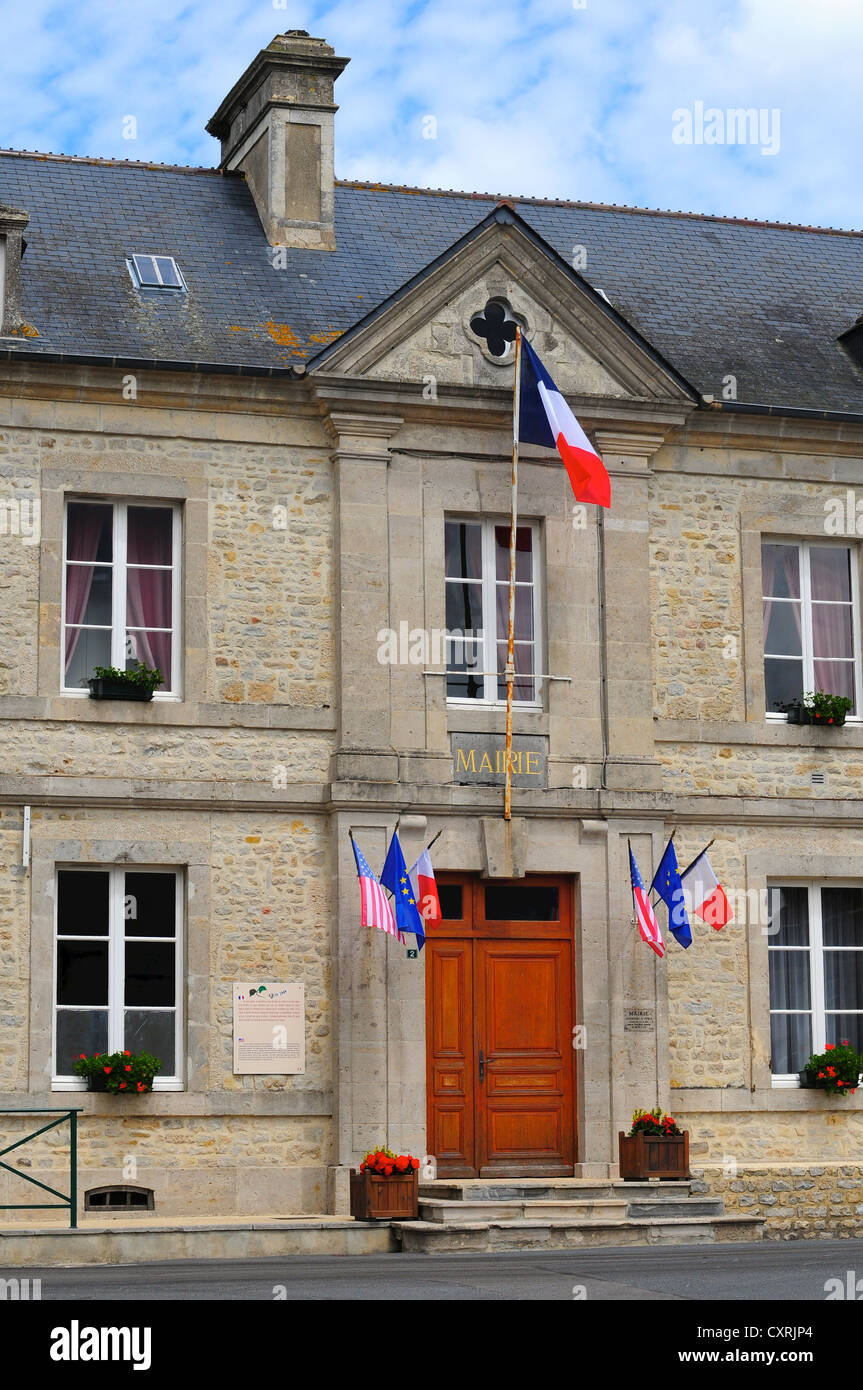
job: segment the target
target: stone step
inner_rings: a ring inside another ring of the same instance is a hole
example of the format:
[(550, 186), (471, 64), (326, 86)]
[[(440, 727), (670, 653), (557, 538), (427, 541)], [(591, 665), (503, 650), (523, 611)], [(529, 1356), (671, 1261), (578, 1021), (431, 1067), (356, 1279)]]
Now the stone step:
[(765, 1221), (761, 1218), (738, 1216), (684, 1218), (676, 1217), (642, 1220), (608, 1220), (562, 1219), (551, 1221), (532, 1219), (447, 1223), (431, 1221), (392, 1222), (392, 1230), (405, 1253), (438, 1253), (454, 1251), (483, 1253), (532, 1249), (556, 1249), (671, 1244), (712, 1244), (731, 1241), (755, 1241), (763, 1239)]
[(630, 1182), (619, 1179), (539, 1178), (505, 1179), (473, 1178), (469, 1179), (441, 1179), (420, 1182), (419, 1197), (456, 1201), (522, 1201), (534, 1199), (568, 1201), (624, 1200), (631, 1203), (638, 1201), (669, 1202), (690, 1197), (692, 1184), (687, 1180)]
[(419, 1214), (424, 1221), (457, 1225), (475, 1222), (499, 1222), (537, 1219), (543, 1221), (568, 1220), (624, 1220), (627, 1215), (627, 1202), (623, 1200), (602, 1199), (590, 1200), (547, 1200), (543, 1199), (511, 1200), (456, 1200), (420, 1197)]
[(628, 1217), (641, 1220), (658, 1219), (664, 1220), (674, 1216), (682, 1218), (702, 1216), (707, 1217), (722, 1216), (724, 1212), (723, 1198), (695, 1197), (656, 1200), (641, 1198), (626, 1203)]

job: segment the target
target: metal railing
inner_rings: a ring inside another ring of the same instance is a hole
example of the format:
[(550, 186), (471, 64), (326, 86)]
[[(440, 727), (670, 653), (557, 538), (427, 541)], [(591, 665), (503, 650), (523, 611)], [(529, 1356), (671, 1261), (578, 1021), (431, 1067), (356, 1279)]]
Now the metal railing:
[[(0, 1150), (0, 1168), (60, 1199), (53, 1203), (0, 1203), (0, 1210), (21, 1209), (62, 1209), (68, 1207), (70, 1214), (70, 1229), (77, 1229), (77, 1117), (83, 1107), (63, 1109), (42, 1108), (26, 1109), (0, 1107), (0, 1115), (40, 1115), (49, 1114), (59, 1116), (35, 1132), (29, 1134)], [(6, 1155), (64, 1123), (68, 1119), (70, 1126), (69, 1173), (70, 1193), (66, 1195), (22, 1171), (2, 1161)]]

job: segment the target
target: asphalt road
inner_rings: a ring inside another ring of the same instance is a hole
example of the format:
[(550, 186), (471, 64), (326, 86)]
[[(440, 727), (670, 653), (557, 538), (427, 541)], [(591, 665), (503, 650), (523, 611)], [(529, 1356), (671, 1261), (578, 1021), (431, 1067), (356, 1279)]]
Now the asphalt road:
[(271, 1301), (372, 1300), (424, 1301), (651, 1301), (748, 1300), (825, 1301), (827, 1280), (839, 1279), (845, 1287), (850, 1270), (861, 1283), (859, 1297), (863, 1297), (863, 1239), (718, 1245), (485, 1254), (330, 1256), (297, 1256), (237, 1261), (188, 1261), (127, 1266), (1, 1270), (0, 1277), (41, 1278), (41, 1300)]

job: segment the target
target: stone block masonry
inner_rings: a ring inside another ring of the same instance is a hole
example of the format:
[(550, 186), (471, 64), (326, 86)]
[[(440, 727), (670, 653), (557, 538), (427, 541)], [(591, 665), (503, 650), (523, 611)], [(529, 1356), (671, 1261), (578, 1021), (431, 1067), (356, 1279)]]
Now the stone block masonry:
[[(692, 1167), (692, 1192), (722, 1197), (727, 1215), (761, 1216), (766, 1220), (765, 1234), (767, 1238), (788, 1240), (836, 1237), (860, 1237), (863, 1233), (863, 1164), (826, 1162), (822, 1164), (746, 1164), (730, 1172), (713, 1166)], [(844, 1278), (844, 1270), (836, 1270), (837, 1277)]]

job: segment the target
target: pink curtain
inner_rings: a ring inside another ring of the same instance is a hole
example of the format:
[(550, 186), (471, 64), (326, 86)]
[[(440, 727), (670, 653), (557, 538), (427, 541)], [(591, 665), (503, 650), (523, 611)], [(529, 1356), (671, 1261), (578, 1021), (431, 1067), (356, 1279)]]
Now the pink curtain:
[[(86, 610), (93, 579), (94, 563), (67, 564), (65, 669), (67, 673), (80, 636), (80, 628), (67, 625), (80, 623)], [(97, 507), (83, 506), (75, 509), (73, 522), (71, 513), (67, 529), (67, 561), (95, 560), (100, 536), (104, 523), (104, 510)]]
[[(818, 563), (816, 553), (813, 552), (812, 566), (817, 568), (817, 585), (813, 573), (813, 593), (817, 586), (818, 599), (831, 601), (826, 603), (815, 600), (812, 607), (813, 643), (817, 654), (814, 658), (815, 686), (829, 693), (845, 694), (854, 699), (853, 678), (853, 663), (849, 661), (835, 662), (833, 658), (849, 658), (853, 653), (850, 631), (851, 609), (846, 569), (838, 565)], [(843, 557), (848, 555), (843, 549)]]
[(127, 574), (127, 627), (133, 629), (149, 629), (128, 632), (130, 643), (139, 660), (150, 667), (158, 667), (162, 672), (164, 686), (169, 688), (171, 683), (171, 631), (152, 631), (152, 628), (171, 628), (171, 571), (128, 568)]

